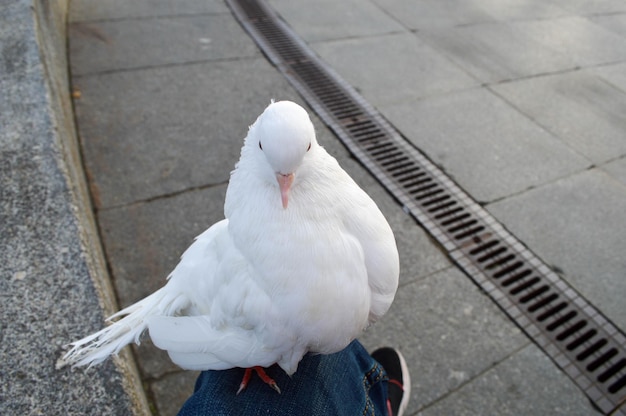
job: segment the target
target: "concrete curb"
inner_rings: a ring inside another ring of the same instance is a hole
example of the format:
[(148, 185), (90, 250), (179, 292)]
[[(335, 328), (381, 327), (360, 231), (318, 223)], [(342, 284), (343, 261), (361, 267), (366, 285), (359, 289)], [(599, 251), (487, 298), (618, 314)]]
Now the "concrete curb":
[(0, 414), (151, 414), (133, 358), (128, 350), (102, 366), (88, 371), (57, 367), (57, 361), (64, 350), (64, 345), (101, 327), (104, 318), (117, 309), (93, 215), (80, 157), (69, 93), (66, 47), (66, 21), (68, 0), (19, 0), (0, 7), (0, 42), (2, 46), (0, 61), (0, 127), (0, 212), (1, 260), (0, 353), (2, 357), (0, 397)]

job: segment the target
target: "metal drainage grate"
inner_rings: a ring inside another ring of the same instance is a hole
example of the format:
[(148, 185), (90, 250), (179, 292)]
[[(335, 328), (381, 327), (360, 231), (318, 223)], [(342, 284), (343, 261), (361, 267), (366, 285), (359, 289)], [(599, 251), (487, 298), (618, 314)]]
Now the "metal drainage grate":
[(353, 153), (421, 225), (448, 251), (450, 256), (567, 375), (582, 389), (601, 412), (625, 415), (624, 410), (617, 409), (626, 401), (626, 338), (623, 333), (507, 231), (485, 210), (475, 202), (422, 154), (410, 144), (368, 103), (350, 86), (315, 56), (311, 50), (260, 0), (226, 0), (235, 15), (275, 66), (281, 71), (315, 111)]

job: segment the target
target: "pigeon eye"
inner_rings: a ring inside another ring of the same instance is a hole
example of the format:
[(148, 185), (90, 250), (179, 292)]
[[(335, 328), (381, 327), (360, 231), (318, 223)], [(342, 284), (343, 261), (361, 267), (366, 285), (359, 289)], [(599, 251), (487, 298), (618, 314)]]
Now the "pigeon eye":
[(263, 150), (261, 142), (259, 140), (259, 147), (262, 151)]
[(311, 143), (310, 142), (307, 149), (307, 153), (311, 148)]

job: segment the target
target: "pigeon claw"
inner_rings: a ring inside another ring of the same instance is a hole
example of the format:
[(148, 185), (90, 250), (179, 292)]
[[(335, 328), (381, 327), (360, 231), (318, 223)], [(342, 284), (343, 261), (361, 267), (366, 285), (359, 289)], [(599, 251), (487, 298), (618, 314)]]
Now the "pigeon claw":
[(272, 381), (267, 384), (279, 394), (281, 394), (281, 390), (280, 389), (275, 381), (271, 380)]
[(252, 370), (251, 368), (247, 368), (248, 369), (245, 369), (244, 375), (243, 377), (236, 395), (239, 395), (247, 386), (250, 380), (252, 374)]
[(254, 370), (264, 383), (268, 385), (277, 392), (281, 395), (281, 391), (276, 382), (270, 377), (269, 377), (265, 371), (265, 369), (259, 366), (256, 366), (251, 368), (246, 368), (241, 382), (238, 390), (236, 394), (239, 395), (248, 385), (252, 375), (252, 371)]

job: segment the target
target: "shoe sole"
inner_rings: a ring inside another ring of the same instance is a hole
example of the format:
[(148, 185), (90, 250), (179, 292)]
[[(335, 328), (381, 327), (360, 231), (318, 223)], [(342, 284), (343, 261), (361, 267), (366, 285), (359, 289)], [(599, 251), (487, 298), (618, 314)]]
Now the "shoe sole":
[(402, 371), (403, 382), (402, 380), (403, 388), (403, 393), (398, 412), (397, 416), (402, 416), (405, 412), (409, 402), (411, 390), (411, 381), (409, 372), (408, 367), (404, 358), (400, 351), (395, 350), (398, 355)]

